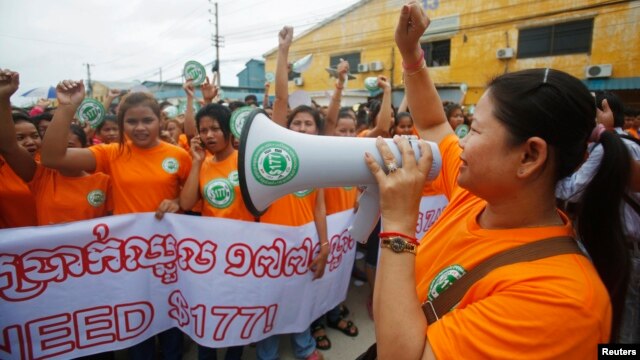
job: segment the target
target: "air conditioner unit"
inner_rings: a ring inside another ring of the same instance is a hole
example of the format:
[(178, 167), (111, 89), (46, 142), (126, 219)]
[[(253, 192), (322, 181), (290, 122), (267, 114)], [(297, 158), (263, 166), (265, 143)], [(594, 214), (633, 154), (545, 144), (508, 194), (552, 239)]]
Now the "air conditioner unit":
[(610, 77), (612, 74), (612, 64), (601, 64), (597, 65), (587, 66), (585, 69), (585, 74), (586, 78), (591, 78)]
[(358, 63), (357, 69), (359, 73), (368, 72), (369, 70), (369, 65), (366, 63), (360, 63), (359, 65)]
[(381, 71), (384, 69), (384, 65), (382, 61), (374, 61), (369, 64), (370, 69), (373, 71)]
[(496, 58), (501, 59), (509, 59), (513, 58), (514, 54), (514, 49), (512, 48), (500, 48), (502, 49), (498, 49), (496, 53)]
[(297, 77), (293, 79), (295, 86), (302, 86), (304, 83), (304, 81), (302, 77)]

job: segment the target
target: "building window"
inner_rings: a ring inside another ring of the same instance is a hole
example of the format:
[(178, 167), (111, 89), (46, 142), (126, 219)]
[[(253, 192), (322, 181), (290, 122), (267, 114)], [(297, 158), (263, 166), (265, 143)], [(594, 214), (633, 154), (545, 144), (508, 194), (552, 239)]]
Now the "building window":
[(451, 43), (450, 39), (445, 40), (430, 42), (422, 43), (421, 46), (424, 53), (425, 59), (428, 67), (449, 66), (450, 64), (450, 57)]
[(589, 53), (591, 49), (593, 26), (593, 19), (588, 19), (558, 24), (520, 30), (518, 44), (518, 58), (526, 58), (559, 55), (581, 53)]
[(340, 63), (340, 59), (346, 60), (349, 64), (350, 72), (357, 72), (358, 66), (361, 60), (361, 56), (359, 52), (355, 53), (351, 53), (332, 56), (330, 58), (330, 67), (335, 68)]

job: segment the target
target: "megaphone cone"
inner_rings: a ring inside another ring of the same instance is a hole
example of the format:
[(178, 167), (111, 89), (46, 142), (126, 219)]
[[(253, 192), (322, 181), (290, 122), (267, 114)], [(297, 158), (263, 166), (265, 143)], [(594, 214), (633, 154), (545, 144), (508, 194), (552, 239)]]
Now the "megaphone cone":
[[(375, 224), (378, 214), (377, 185), (364, 160), (365, 152), (371, 153), (379, 164), (384, 164), (376, 146), (376, 139), (370, 138), (319, 136), (304, 134), (289, 130), (276, 124), (261, 109), (255, 109), (245, 121), (241, 136), (238, 158), (238, 172), (241, 191), (246, 207), (255, 216), (261, 216), (272, 202), (285, 195), (298, 191), (313, 188), (326, 188), (350, 186), (366, 186), (373, 189), (367, 192), (375, 197), (373, 201), (367, 200), (361, 202), (351, 235), (359, 241), (364, 241)], [(440, 170), (441, 160), (437, 144), (429, 142), (433, 155), (433, 164), (427, 180), (434, 180)], [(400, 154), (392, 139), (386, 139), (400, 167), (402, 162)], [(410, 140), (417, 157), (420, 153), (417, 140)], [(371, 224), (368, 233), (364, 225), (355, 224)], [(366, 220), (357, 219), (364, 216)]]

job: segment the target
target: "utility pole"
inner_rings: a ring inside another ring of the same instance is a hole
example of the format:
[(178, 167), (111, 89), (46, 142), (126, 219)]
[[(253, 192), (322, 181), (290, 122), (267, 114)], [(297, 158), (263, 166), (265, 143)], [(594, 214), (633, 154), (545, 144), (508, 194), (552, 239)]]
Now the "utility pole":
[[(214, 12), (210, 8), (208, 13), (214, 15), (215, 35), (212, 36), (212, 40), (216, 50), (214, 63), (212, 67), (212, 71), (218, 73), (216, 86), (220, 87), (220, 65), (219, 50), (221, 39), (219, 35), (218, 6), (218, 2), (213, 3), (214, 7)], [(209, 0), (210, 5), (212, 2), (212, 0)], [(211, 23), (211, 19), (208, 21)]]
[(95, 64), (84, 63), (83, 65), (86, 65), (87, 73), (87, 91), (88, 97), (92, 97), (93, 93), (91, 78), (91, 66), (95, 66)]

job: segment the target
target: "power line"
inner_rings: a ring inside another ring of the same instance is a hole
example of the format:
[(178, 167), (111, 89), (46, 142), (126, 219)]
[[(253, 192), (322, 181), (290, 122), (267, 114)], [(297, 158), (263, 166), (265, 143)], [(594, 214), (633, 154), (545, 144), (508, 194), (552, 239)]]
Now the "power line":
[[(305, 53), (310, 51), (319, 52), (327, 51), (335, 48), (335, 44), (334, 40), (340, 40), (344, 41), (356, 36), (360, 37), (364, 35), (372, 37), (364, 42), (359, 42), (354, 46), (365, 46), (377, 44), (383, 45), (393, 44), (393, 31), (395, 27), (386, 27), (388, 28), (377, 29), (367, 32), (361, 32), (357, 34), (342, 36), (324, 38), (315, 42), (311, 45), (306, 47), (292, 47), (292, 54), (298, 53)], [(471, 25), (459, 28), (458, 31), (476, 30), (485, 27), (490, 27), (504, 24), (550, 16), (569, 11), (577, 11), (630, 2), (632, 0), (617, 0), (575, 8), (568, 8), (552, 11), (545, 13), (525, 16), (517, 18), (503, 19), (487, 23)], [(472, 15), (490, 11), (495, 11), (495, 8), (490, 8), (467, 13), (462, 16)], [(524, 6), (530, 3), (539, 2), (539, 0), (532, 0), (525, 3), (520, 3), (500, 8), (501, 10), (515, 6)], [(237, 57), (238, 61), (252, 56), (248, 53), (247, 56)], [(369, 16), (364, 16), (359, 19), (367, 18)], [(323, 20), (315, 23), (320, 23), (327, 20)], [(127, 77), (134, 78), (139, 76)], [(376, 35), (381, 37), (374, 37)], [(143, 75), (149, 73), (145, 72)]]

